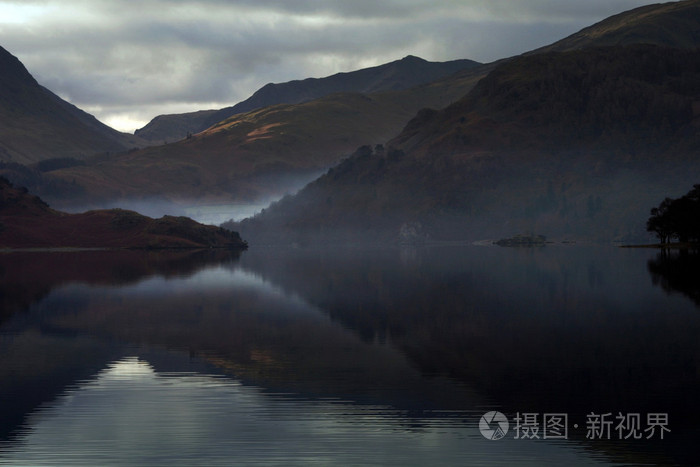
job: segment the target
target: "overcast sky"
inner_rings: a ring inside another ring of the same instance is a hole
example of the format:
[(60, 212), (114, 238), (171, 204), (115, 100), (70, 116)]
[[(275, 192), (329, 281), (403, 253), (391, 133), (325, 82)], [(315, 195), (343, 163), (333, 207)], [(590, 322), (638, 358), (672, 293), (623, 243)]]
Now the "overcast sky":
[(465, 58), (486, 62), (521, 53), (551, 43), (613, 14), (656, 1), (640, 0), (194, 0), (36, 0), (0, 1), (0, 45), (19, 58), (42, 85), (118, 130), (133, 132), (158, 114), (175, 113), (230, 106), (246, 98), (266, 83), (325, 76), (393, 61), (412, 54), (434, 62)]

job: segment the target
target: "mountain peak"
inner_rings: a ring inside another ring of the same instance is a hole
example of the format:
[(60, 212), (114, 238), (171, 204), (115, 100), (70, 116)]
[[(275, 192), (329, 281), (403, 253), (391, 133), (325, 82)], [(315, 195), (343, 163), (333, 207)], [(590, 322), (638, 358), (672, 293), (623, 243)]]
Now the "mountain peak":
[(421, 58), (413, 55), (408, 55), (399, 61), (404, 62), (408, 62), (425, 63), (428, 61), (426, 60)]
[(46, 159), (68, 157), (81, 159), (93, 154), (110, 151), (121, 151), (134, 146), (147, 143), (131, 136), (123, 134), (101, 123), (93, 116), (84, 112), (51, 92), (39, 84), (17, 57), (0, 46), (0, 160), (27, 164)]
[[(468, 60), (457, 60), (446, 62), (430, 62), (411, 54), (402, 59), (369, 68), (348, 72), (343, 72), (321, 78), (310, 78), (282, 83), (269, 83), (260, 88), (249, 98), (233, 106), (222, 109), (209, 114), (202, 114), (198, 117), (193, 114), (182, 114), (182, 119), (172, 118), (167, 122), (157, 122), (153, 121), (136, 132), (139, 136), (152, 140), (176, 140), (184, 138), (187, 134), (186, 127), (193, 133), (200, 132), (235, 115), (278, 104), (296, 104), (311, 101), (331, 94), (343, 92), (369, 93), (401, 90), (428, 83), (460, 71), (476, 67), (479, 63)], [(182, 120), (188, 120), (185, 125)]]

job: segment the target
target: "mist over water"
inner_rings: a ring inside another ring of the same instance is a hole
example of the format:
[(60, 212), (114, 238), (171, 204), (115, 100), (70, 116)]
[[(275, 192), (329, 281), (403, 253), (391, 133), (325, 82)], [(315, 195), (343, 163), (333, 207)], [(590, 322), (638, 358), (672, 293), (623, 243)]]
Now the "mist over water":
[(148, 200), (127, 200), (99, 203), (88, 205), (58, 205), (60, 210), (70, 213), (82, 213), (86, 211), (98, 209), (123, 209), (137, 212), (152, 218), (159, 218), (163, 216), (186, 216), (198, 222), (209, 225), (217, 225), (230, 220), (239, 221), (245, 218), (250, 217), (261, 211), (279, 198), (274, 198), (246, 203), (227, 203), (203, 202), (199, 204), (195, 201), (186, 201), (178, 203), (156, 198)]
[(70, 213), (81, 213), (89, 210), (117, 208), (134, 211), (152, 218), (159, 218), (165, 215), (189, 217), (203, 224), (218, 225), (231, 220), (237, 222), (253, 216), (288, 195), (293, 195), (306, 185), (317, 178), (324, 171), (312, 170), (301, 173), (273, 173), (262, 172), (252, 176), (249, 181), (261, 193), (256, 196), (248, 196), (243, 199), (235, 195), (218, 195), (213, 197), (205, 196), (201, 198), (179, 199), (175, 196), (168, 198), (163, 196), (112, 200), (100, 200), (87, 202), (68, 199), (54, 200), (47, 198), (52, 207)]
[(82, 213), (90, 210), (105, 209), (121, 209), (134, 211), (150, 217), (157, 218), (167, 215), (177, 216), (184, 215), (185, 211), (181, 205), (161, 198), (151, 198), (153, 199), (103, 201), (85, 204), (76, 204), (72, 202), (60, 203), (55, 206), (56, 208), (69, 213)]

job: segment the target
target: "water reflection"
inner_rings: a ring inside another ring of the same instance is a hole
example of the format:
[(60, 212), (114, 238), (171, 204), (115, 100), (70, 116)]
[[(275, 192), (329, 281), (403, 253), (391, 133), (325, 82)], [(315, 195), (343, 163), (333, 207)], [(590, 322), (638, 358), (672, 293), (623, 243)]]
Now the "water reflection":
[[(145, 426), (109, 432), (119, 443), (86, 452), (121, 459), (115, 450), (133, 451), (142, 456), (173, 450), (168, 462), (202, 456), (208, 465), (230, 455), (236, 441), (251, 445), (242, 460), (266, 447), (275, 451), (262, 457), (268, 464), (296, 459), (301, 463), (360, 463), (359, 449), (421, 464), (429, 454), (449, 463), (513, 461), (524, 455), (541, 465), (550, 455), (560, 463), (615, 462), (692, 463), (699, 410), (694, 401), (700, 387), (698, 330), (700, 319), (693, 303), (679, 296), (667, 296), (648, 282), (649, 251), (586, 247), (521, 250), (493, 248), (454, 247), (375, 250), (272, 249), (247, 251), (240, 259), (206, 251), (187, 259), (183, 253), (155, 257), (136, 252), (22, 256), (0, 255), (3, 291), (22, 290), (5, 298), (0, 333), (0, 400), (13, 400), (13, 405), (0, 405), (6, 462), (38, 460), (30, 452), (51, 454), (38, 445), (61, 446), (60, 438), (36, 437), (48, 426), (101, 433), (92, 423), (128, 424), (129, 419), (109, 414), (91, 402), (144, 405)], [(479, 415), (494, 407), (506, 412), (566, 412), (581, 425), (563, 445), (548, 443), (490, 444), (475, 430)], [(586, 440), (585, 413), (594, 412), (669, 412), (672, 434), (663, 443), (601, 442)], [(186, 448), (149, 438), (165, 419)], [(296, 419), (301, 421), (292, 437), (265, 435), (277, 425), (285, 427)], [(229, 419), (222, 421), (208, 410), (243, 420), (250, 433)], [(202, 449), (201, 431), (222, 449)], [(299, 442), (303, 431), (308, 448), (285, 445)], [(85, 410), (76, 411), (72, 401), (82, 401)], [(176, 427), (192, 422), (190, 432)], [(337, 458), (329, 445), (340, 446)], [(315, 424), (302, 424), (308, 414)]]
[(388, 341), (427, 375), (443, 375), (464, 382), (506, 412), (565, 412), (578, 419), (581, 429), (588, 413), (628, 413), (669, 412), (677, 429), (673, 439), (677, 445), (645, 443), (633, 447), (617, 445), (605, 446), (585, 440), (585, 430), (573, 431), (572, 436), (615, 457), (618, 449), (629, 463), (627, 449), (663, 459), (657, 462), (696, 463), (692, 451), (700, 409), (694, 401), (700, 388), (700, 346), (697, 339), (700, 319), (694, 305), (678, 297), (666, 297), (650, 286), (646, 266), (650, 251), (595, 247), (551, 248), (544, 250), (501, 250), (490, 248), (433, 248), (400, 255), (400, 268), (396, 265), (395, 252), (378, 250), (364, 255), (353, 251), (324, 253), (290, 252), (284, 255), (256, 252), (242, 259), (242, 264), (283, 287), (296, 291), (367, 341)]
[(533, 465), (547, 462), (565, 464), (574, 462), (595, 465), (594, 461), (562, 446), (546, 446), (523, 443), (504, 443), (496, 454), (489, 442), (475, 434), (475, 429), (459, 418), (434, 417), (420, 420), (420, 429), (407, 425), (405, 413), (390, 406), (356, 405), (341, 401), (316, 401), (266, 393), (257, 388), (221, 376), (192, 373), (157, 373), (148, 362), (132, 357), (112, 362), (92, 380), (83, 382), (31, 416), (17, 443), (1, 448), (0, 464), (19, 465), (94, 465), (98, 461), (102, 465), (287, 465), (459, 465), (469, 461), (497, 465), (525, 458)]
[[(697, 333), (700, 323), (695, 307), (684, 301), (664, 296), (650, 287), (645, 267), (649, 252), (577, 247), (541, 250), (457, 249), (427, 249), (407, 264), (401, 252), (401, 267), (396, 267), (395, 251), (376, 251), (362, 256), (354, 252), (267, 254), (255, 253), (242, 259), (242, 264), (283, 287), (295, 291), (368, 342), (389, 341), (426, 374), (447, 375), (469, 383), (491, 398), (515, 411), (640, 411), (656, 405), (675, 406), (689, 422), (699, 413), (693, 402), (694, 393), (683, 388), (699, 388)], [(672, 399), (661, 396), (673, 389), (679, 389)]]
[(648, 262), (648, 268), (651, 275), (653, 283), (663, 288), (669, 294), (676, 292), (686, 296), (693, 301), (696, 305), (700, 307), (700, 256), (700, 251), (696, 250), (679, 249), (681, 250), (671, 251), (665, 250), (657, 254), (656, 258)]
[(218, 249), (219, 250), (164, 250), (152, 251), (130, 250), (87, 250), (83, 251), (23, 252), (0, 253), (0, 323), (15, 312), (25, 310), (32, 304), (46, 297), (52, 289), (68, 283), (80, 283), (114, 285), (125, 285), (137, 282), (146, 277), (157, 275), (164, 277), (185, 277), (209, 265), (216, 264), (230, 264), (238, 260), (241, 252)]

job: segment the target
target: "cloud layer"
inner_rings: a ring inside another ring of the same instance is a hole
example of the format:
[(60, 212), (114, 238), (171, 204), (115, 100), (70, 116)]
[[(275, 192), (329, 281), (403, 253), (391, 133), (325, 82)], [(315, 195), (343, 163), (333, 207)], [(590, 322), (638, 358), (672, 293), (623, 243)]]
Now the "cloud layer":
[(580, 3), (567, 0), (243, 0), (145, 0), (137, 3), (123, 0), (0, 0), (0, 45), (18, 57), (42, 85), (120, 130), (132, 131), (159, 114), (219, 108), (240, 102), (266, 83), (323, 76), (381, 64), (412, 54), (435, 62), (463, 58), (486, 62), (520, 53), (553, 42), (603, 18), (628, 9), (656, 2), (648, 0), (589, 0)]

